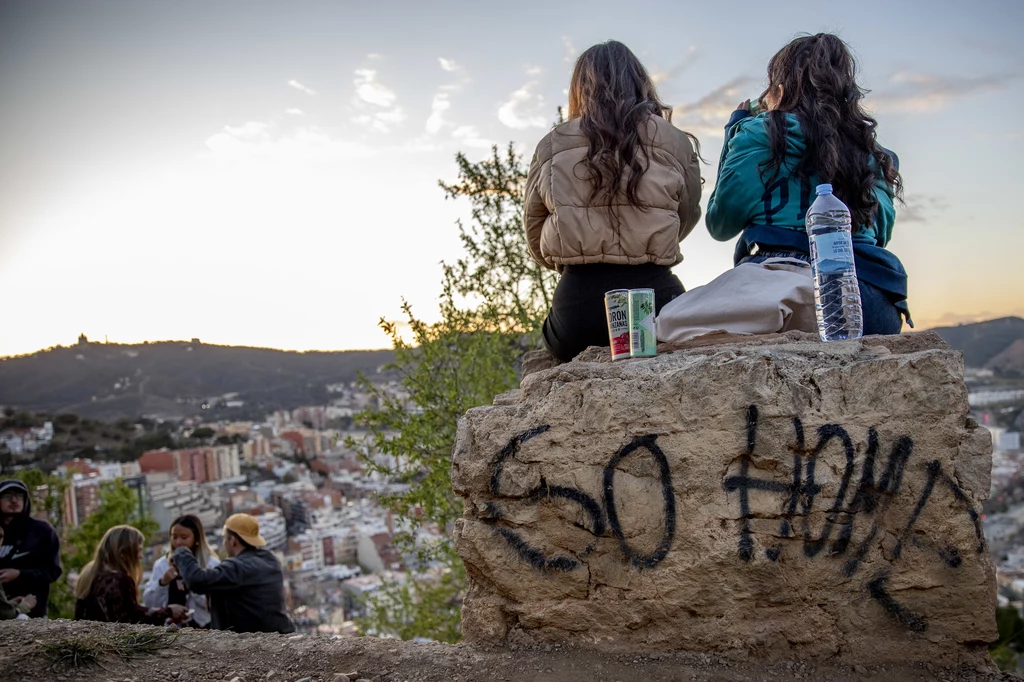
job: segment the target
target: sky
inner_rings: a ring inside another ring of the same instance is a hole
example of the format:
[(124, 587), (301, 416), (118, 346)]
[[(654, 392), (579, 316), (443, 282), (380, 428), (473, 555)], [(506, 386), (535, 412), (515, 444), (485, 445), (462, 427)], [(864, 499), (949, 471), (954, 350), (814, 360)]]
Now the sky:
[[(437, 181), (455, 179), (457, 151), (479, 160), (495, 145), (514, 144), (527, 162), (564, 102), (573, 61), (584, 48), (611, 38), (628, 44), (655, 77), (662, 99), (674, 106), (674, 124), (697, 135), (703, 145), (704, 206), (713, 186), (725, 122), (736, 103), (763, 90), (767, 60), (790, 39), (802, 33), (836, 32), (854, 49), (881, 143), (899, 154), (906, 193), (890, 246), (910, 273), (910, 303), (918, 328), (1024, 313), (1024, 219), (1017, 161), (1024, 157), (1024, 136), (1015, 121), (1024, 104), (1024, 62), (1018, 45), (1024, 2), (1008, 0), (837, 3), (805, 2), (603, 2), (380, 1), (354, 2), (3, 0), (0, 11), (0, 357), (74, 343), (79, 333), (113, 342), (201, 338), (204, 342), (301, 350), (387, 347), (378, 319), (400, 320), (403, 297), (424, 320), (436, 319), (442, 262), (460, 257), (456, 220), (469, 218), (468, 203), (446, 199)], [(731, 266), (732, 243), (714, 243), (701, 223), (682, 244), (685, 261), (673, 269), (687, 288), (706, 283)]]

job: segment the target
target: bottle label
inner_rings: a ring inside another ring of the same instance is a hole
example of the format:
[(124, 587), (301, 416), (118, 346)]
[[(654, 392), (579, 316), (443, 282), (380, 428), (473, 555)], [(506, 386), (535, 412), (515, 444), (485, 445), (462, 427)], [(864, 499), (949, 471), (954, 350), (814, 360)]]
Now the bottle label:
[(840, 270), (852, 266), (854, 259), (851, 239), (846, 232), (835, 232), (816, 235), (813, 238), (816, 254), (816, 259), (819, 270), (826, 271)]

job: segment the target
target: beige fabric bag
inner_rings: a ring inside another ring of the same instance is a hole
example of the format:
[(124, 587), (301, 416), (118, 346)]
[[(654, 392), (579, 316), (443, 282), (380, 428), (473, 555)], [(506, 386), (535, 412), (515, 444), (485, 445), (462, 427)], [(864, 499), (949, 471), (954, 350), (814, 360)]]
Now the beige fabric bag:
[(672, 300), (663, 307), (656, 321), (657, 340), (661, 342), (679, 342), (714, 332), (723, 331), (739, 334), (765, 334), (793, 330), (817, 332), (811, 265), (792, 258), (771, 258), (762, 263), (744, 263), (727, 271), (706, 285), (694, 288)]

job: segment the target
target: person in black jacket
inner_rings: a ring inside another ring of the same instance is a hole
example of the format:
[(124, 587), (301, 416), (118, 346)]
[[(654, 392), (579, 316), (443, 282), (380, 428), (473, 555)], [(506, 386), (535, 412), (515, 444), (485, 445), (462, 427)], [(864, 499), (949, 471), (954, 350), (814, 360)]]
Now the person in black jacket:
[[(7, 620), (27, 617), (27, 615), (36, 604), (36, 599), (32, 595), (17, 597), (12, 599), (8, 599), (3, 588), (2, 582), (0, 585), (0, 620)], [(4, 527), (0, 523), (0, 545), (3, 545)]]
[(36, 603), (29, 613), (30, 618), (46, 616), (50, 585), (61, 576), (60, 542), (54, 529), (48, 522), (31, 518), (31, 500), (27, 486), (19, 480), (5, 480), (0, 483), (0, 522), (4, 527), (5, 531), (0, 551), (0, 582), (9, 598), (35, 595)]
[(214, 568), (201, 569), (191, 551), (186, 547), (180, 547), (171, 555), (171, 560), (189, 591), (210, 596), (211, 628), (217, 630), (230, 630), (236, 632), (267, 632), (292, 633), (296, 628), (286, 612), (282, 567), (274, 554), (265, 549), (266, 542), (259, 533), (259, 522), (249, 514), (233, 514), (224, 524), (224, 546), (229, 557)]

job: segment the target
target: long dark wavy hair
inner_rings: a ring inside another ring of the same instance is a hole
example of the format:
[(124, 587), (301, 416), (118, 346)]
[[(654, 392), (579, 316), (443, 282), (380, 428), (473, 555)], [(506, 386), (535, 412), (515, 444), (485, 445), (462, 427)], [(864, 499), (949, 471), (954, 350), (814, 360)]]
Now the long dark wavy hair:
[[(861, 103), (866, 91), (856, 83), (856, 63), (847, 45), (835, 35), (820, 33), (816, 35), (796, 38), (774, 55), (768, 65), (768, 86), (761, 100), (771, 92), (777, 97), (779, 85), (782, 90), (778, 105), (767, 117), (771, 157), (768, 162), (762, 165), (762, 172), (771, 172), (773, 182), (783, 165), (786, 154), (786, 113), (795, 114), (802, 128), (807, 146), (806, 152), (794, 170), (795, 175), (806, 183), (814, 173), (823, 182), (832, 184), (836, 195), (849, 207), (854, 227), (871, 225), (877, 206), (874, 190), (879, 169), (897, 197), (902, 200), (902, 180), (890, 156), (876, 141), (877, 121), (863, 110)], [(869, 158), (874, 158), (877, 167), (871, 168)]]
[[(585, 179), (593, 184), (588, 203), (614, 207), (614, 198), (620, 190), (626, 167), (630, 172), (625, 188), (625, 198), (628, 204), (643, 209), (648, 207), (637, 197), (637, 186), (650, 165), (649, 154), (639, 154), (643, 142), (639, 129), (651, 115), (671, 120), (671, 109), (660, 101), (653, 81), (639, 59), (621, 42), (608, 41), (589, 48), (577, 58), (570, 83), (568, 115), (570, 119), (580, 118), (581, 130), (588, 140), (587, 156), (581, 163), (585, 169)], [(699, 155), (699, 144), (694, 136), (688, 134)]]

